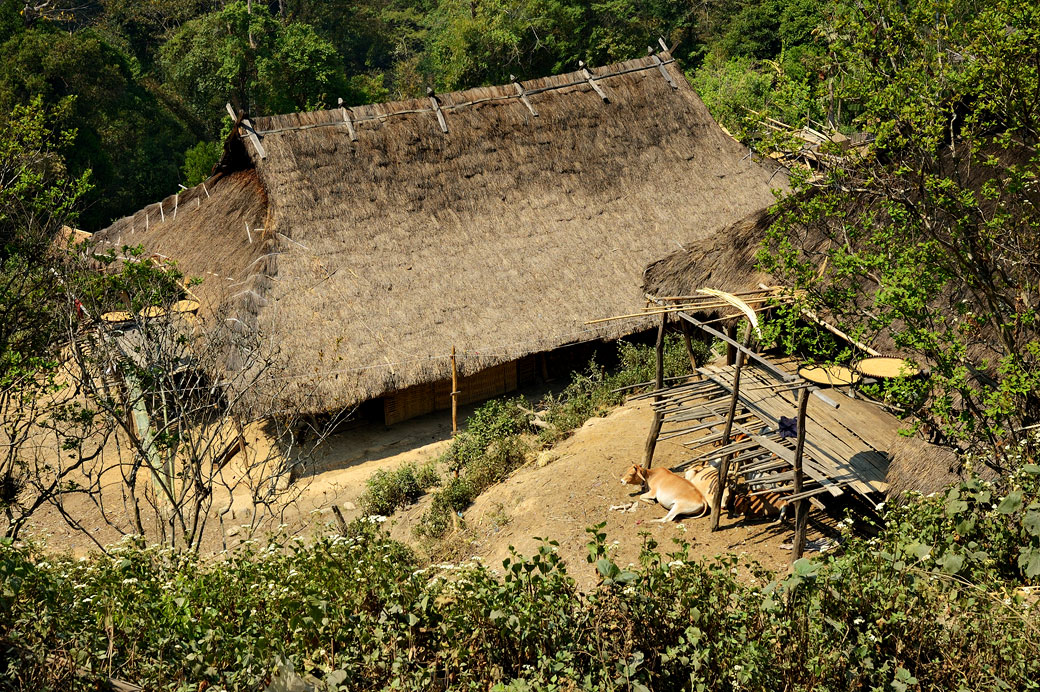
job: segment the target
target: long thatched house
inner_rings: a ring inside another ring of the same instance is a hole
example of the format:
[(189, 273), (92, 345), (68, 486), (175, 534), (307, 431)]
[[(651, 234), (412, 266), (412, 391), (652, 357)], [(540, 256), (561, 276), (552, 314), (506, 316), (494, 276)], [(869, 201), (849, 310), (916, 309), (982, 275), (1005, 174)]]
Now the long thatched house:
[(221, 305), (240, 325), (261, 331), (280, 350), (280, 370), (259, 392), (263, 406), (318, 414), (382, 397), (387, 423), (450, 404), (451, 349), (457, 349), (463, 403), (509, 390), (533, 368), (531, 356), (579, 342), (618, 338), (649, 327), (647, 319), (587, 326), (591, 318), (628, 312), (638, 300), (644, 265), (774, 202), (773, 188), (786, 188), (784, 175), (758, 162), (721, 130), (667, 52), (642, 59), (545, 78), (390, 103), (258, 118), (238, 124), (210, 181), (119, 220), (99, 235), (107, 245), (143, 245), (148, 251), (176, 260), (183, 273), (204, 279), (196, 292), (210, 315)]

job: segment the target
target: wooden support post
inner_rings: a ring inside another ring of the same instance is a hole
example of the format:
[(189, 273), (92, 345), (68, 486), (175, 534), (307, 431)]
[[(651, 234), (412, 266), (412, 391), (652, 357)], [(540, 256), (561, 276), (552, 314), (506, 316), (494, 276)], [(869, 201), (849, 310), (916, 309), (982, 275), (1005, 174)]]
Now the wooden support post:
[[(809, 392), (807, 388), (803, 388), (799, 394), (799, 406), (797, 422), (797, 439), (794, 462), (794, 481), (793, 494), (798, 495), (803, 492), (804, 475), (803, 470), (803, 457), (806, 427), (806, 419), (807, 405)], [(808, 499), (803, 498), (796, 500), (795, 530), (792, 549), (792, 562), (802, 557), (804, 550), (808, 510)]]
[(160, 212), (161, 216), (161, 220), (164, 224), (165, 220), (165, 217), (162, 202), (159, 202), (158, 205)]
[(596, 84), (595, 79), (588, 69), (584, 61), (579, 61), (579, 66), (583, 76), (605, 103), (611, 103), (605, 92)]
[(648, 54), (652, 59), (655, 64), (670, 86), (674, 89), (678, 89), (678, 85), (674, 81), (671, 75), (659, 57), (654, 52), (653, 47), (648, 47)]
[(439, 102), (432, 88), (427, 88), (427, 93), (438, 121), (441, 131), (446, 134), (448, 130), (444, 116), (439, 104)]
[(338, 102), (344, 123), (346, 124), (351, 141), (356, 142), (358, 139), (357, 134), (353, 125), (349, 109), (344, 106), (344, 102), (342, 98), (338, 98)]
[[(644, 468), (651, 468), (653, 458), (663, 421), (663, 412), (655, 410), (652, 424), (645, 445)], [(656, 341), (656, 375), (655, 382), (656, 390), (660, 391), (663, 387), (664, 380), (663, 371), (663, 357), (664, 335), (668, 317), (668, 313), (662, 313)], [(654, 396), (654, 402), (660, 401), (663, 397), (659, 394)]]
[[(451, 401), (452, 403), (452, 430), (453, 440), (456, 436), (458, 430), (457, 425), (457, 403), (459, 391), (458, 390), (458, 382), (456, 352), (455, 346), (453, 344), (451, 355), (452, 381)], [(458, 479), (459, 473), (459, 468), (454, 469), (454, 477)]]
[(686, 349), (688, 354), (692, 372), (696, 374), (698, 365), (693, 350), (689, 324), (684, 320), (679, 319), (680, 324)]
[[(739, 350), (737, 354), (728, 413), (720, 446), (725, 447), (729, 445), (739, 397), (739, 390), (742, 371), (745, 360), (745, 354), (743, 350)], [(722, 458), (718, 472), (718, 479), (710, 519), (710, 531), (716, 531), (719, 524), (723, 492), (728, 483), (729, 468), (732, 456), (731, 454), (725, 454)], [(753, 338), (754, 331), (749, 323), (748, 334), (743, 345), (749, 349)]]
[(732, 342), (736, 342), (738, 325), (734, 323), (728, 326), (726, 330), (726, 336), (728, 337), (726, 363), (728, 365), (734, 365), (737, 361), (737, 352), (738, 350)]
[(527, 107), (533, 117), (538, 117), (538, 113), (537, 113), (528, 99), (525, 91), (521, 84), (516, 81), (515, 75), (510, 74), (510, 79), (524, 105)]

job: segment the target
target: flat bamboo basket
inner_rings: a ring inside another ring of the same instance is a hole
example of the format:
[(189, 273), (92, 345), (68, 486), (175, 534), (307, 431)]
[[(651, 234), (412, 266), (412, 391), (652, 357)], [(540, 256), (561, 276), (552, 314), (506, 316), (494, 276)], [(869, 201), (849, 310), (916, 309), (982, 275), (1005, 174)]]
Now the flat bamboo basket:
[(166, 315), (166, 310), (159, 306), (149, 306), (142, 309), (139, 314), (143, 319), (151, 319), (160, 318)]
[(196, 313), (200, 306), (199, 301), (187, 299), (189, 300), (181, 300), (176, 302), (171, 306), (170, 311), (172, 313)]
[(861, 375), (843, 366), (834, 365), (830, 366), (805, 365), (799, 368), (798, 373), (801, 377), (816, 384), (830, 386), (845, 386), (855, 384), (862, 380)]
[(865, 376), (879, 378), (911, 377), (920, 374), (921, 370), (916, 364), (911, 361), (896, 357), (882, 356), (865, 358), (856, 365), (857, 371)]
[(131, 321), (134, 317), (133, 313), (122, 311), (111, 311), (113, 312), (108, 312), (101, 315), (101, 320), (110, 323), (121, 323)]

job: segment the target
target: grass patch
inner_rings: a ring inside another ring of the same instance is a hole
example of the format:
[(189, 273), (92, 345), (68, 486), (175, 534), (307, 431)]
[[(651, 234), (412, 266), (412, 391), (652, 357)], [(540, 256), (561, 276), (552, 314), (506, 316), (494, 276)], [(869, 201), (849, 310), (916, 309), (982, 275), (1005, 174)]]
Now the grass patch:
[(366, 490), (359, 501), (362, 510), (368, 515), (390, 515), (399, 508), (415, 502), (431, 487), (437, 484), (440, 480), (433, 462), (425, 464), (407, 463), (394, 470), (379, 470), (366, 481)]

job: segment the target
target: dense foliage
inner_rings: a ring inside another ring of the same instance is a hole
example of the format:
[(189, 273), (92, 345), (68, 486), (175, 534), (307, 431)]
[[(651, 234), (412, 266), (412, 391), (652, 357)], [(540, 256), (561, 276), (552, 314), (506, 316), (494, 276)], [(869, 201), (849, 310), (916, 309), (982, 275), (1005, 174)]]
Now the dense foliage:
[[(930, 372), (927, 378), (895, 381), (882, 395), (929, 425), (934, 439), (996, 451), (992, 460), (1006, 467), (1007, 452), (1040, 417), (1040, 284), (1040, 217), (1036, 184), (1040, 173), (1040, 98), (1040, 9), (1026, 0), (920, 0), (906, 4), (878, 0), (852, 5), (833, 19), (832, 66), (845, 76), (839, 91), (857, 128), (874, 138), (800, 184), (800, 192), (783, 205), (762, 258), (764, 266), (790, 287), (804, 290), (809, 307), (832, 314), (856, 337), (910, 354)], [(789, 344), (812, 342), (798, 322), (800, 302), (775, 324)]]
[[(449, 689), (621, 689), (801, 690), (818, 689), (1036, 689), (1040, 675), (1037, 595), (1016, 588), (1039, 582), (1035, 560), (1017, 560), (1023, 539), (1035, 549), (1040, 532), (1040, 468), (1025, 464), (1006, 487), (976, 481), (889, 511), (885, 528), (873, 539), (850, 537), (839, 555), (798, 562), (787, 577), (772, 575), (732, 557), (692, 562), (689, 545), (679, 540), (665, 556), (647, 535), (639, 565), (615, 565), (602, 527), (590, 528), (589, 565), (563, 565), (550, 540), (529, 558), (516, 555), (493, 569), (476, 561), (421, 567), (409, 550), (379, 534), (376, 523), (361, 519), (343, 535), (308, 542), (273, 539), (264, 547), (252, 542), (216, 562), (127, 542), (112, 553), (81, 560), (47, 555), (35, 547), (0, 543), (0, 674), (6, 689), (90, 689), (109, 675), (154, 689), (257, 689), (292, 672), (327, 690), (425, 689), (443, 684)], [(568, 572), (595, 568), (602, 584), (590, 593), (579, 593)]]

